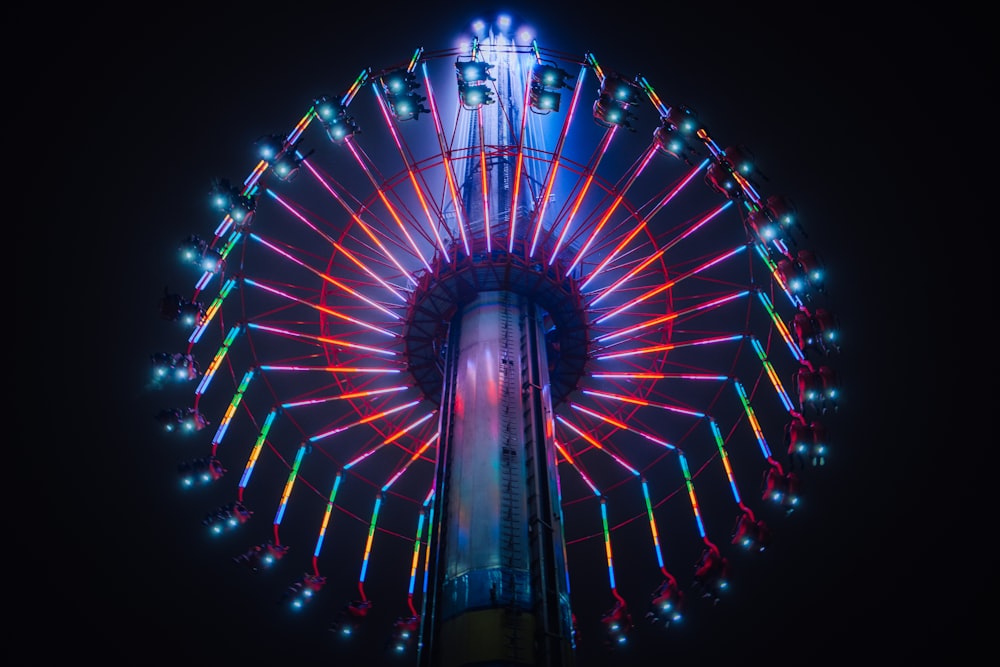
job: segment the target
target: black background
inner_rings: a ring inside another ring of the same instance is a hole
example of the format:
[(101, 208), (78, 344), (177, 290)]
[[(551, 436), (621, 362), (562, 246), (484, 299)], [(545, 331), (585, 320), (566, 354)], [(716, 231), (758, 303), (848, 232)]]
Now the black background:
[[(991, 136), (982, 93), (990, 82), (976, 15), (871, 14), (864, 5), (801, 5), (794, 9), (741, 5), (575, 7), (563, 11), (516, 3), (498, 7), (539, 26), (540, 41), (572, 54), (593, 51), (618, 71), (644, 73), (664, 98), (698, 108), (716, 135), (751, 147), (771, 180), (794, 199), (831, 272), (831, 288), (844, 329), (845, 414), (817, 506), (740, 586), (741, 593), (662, 639), (635, 647), (625, 662), (588, 652), (580, 666), (605, 664), (839, 663), (864, 658), (894, 662), (932, 656), (966, 662), (986, 630), (981, 610), (995, 581), (983, 500), (988, 431), (965, 433), (980, 417), (972, 405), (960, 405), (973, 390), (952, 370), (985, 369), (988, 344), (962, 314), (966, 291), (982, 286), (972, 270), (986, 252), (972, 243), (982, 222), (970, 216), (971, 203), (994, 197), (988, 185), (994, 156), (974, 150)], [(21, 85), (22, 137), (38, 167), (10, 177), (9, 200), (22, 199), (15, 288), (31, 320), (9, 320), (20, 371), (11, 438), (12, 518), (29, 524), (29, 541), (14, 534), (12, 583), (24, 591), (28, 624), (16, 640), (38, 657), (63, 652), (116, 664), (185, 662), (189, 664), (339, 663), (339, 657), (381, 665), (381, 643), (367, 652), (340, 654), (325, 629), (331, 614), (293, 622), (278, 610), (274, 596), (294, 575), (262, 586), (205, 544), (197, 510), (175, 491), (176, 452), (165, 450), (152, 415), (160, 406), (142, 390), (163, 324), (156, 309), (164, 284), (180, 280), (174, 253), (179, 238), (215, 223), (203, 206), (207, 185), (217, 176), (243, 177), (257, 136), (285, 127), (316, 93), (341, 88), (365, 66), (405, 60), (417, 46), (444, 46), (474, 18), (496, 16), (495, 6), (432, 4), (330, 6), (322, 10), (284, 3), (265, 10), (223, 3), (210, 10), (158, 5), (154, 17), (84, 13), (60, 17), (73, 29), (52, 34), (38, 18), (20, 24), (52, 57), (16, 56), (33, 75)]]

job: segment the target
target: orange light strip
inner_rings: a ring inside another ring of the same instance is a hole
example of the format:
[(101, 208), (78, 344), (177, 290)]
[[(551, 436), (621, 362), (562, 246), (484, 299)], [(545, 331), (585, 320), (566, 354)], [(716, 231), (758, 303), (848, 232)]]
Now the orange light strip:
[[(604, 452), (622, 467), (634, 475), (639, 477), (639, 472), (616, 454), (606, 449), (599, 441), (587, 434), (564, 418), (560, 415), (556, 415), (556, 420), (574, 432), (596, 448)], [(599, 416), (595, 413), (591, 413), (596, 417)]]
[(304, 300), (277, 289), (247, 278), (248, 279), (244, 279), (244, 284), (256, 287), (268, 292), (282, 297), (288, 300), (308, 307), (323, 313), (385, 335), (394, 338), (398, 337), (397, 333), (387, 330), (349, 316), (327, 307)]
[(336, 496), (342, 480), (342, 472), (338, 471), (336, 475), (332, 491), (329, 497), (322, 521), (316, 545), (314, 551), (313, 558), (318, 558), (320, 553), (325, 536), (332, 513)]
[(579, 411), (581, 411), (605, 422), (624, 430), (631, 430), (625, 423), (606, 415), (599, 414), (581, 405), (574, 403), (570, 403), (570, 407)]
[(373, 272), (370, 268), (358, 259), (346, 248), (339, 243), (334, 242), (333, 245), (337, 251), (343, 254), (354, 264), (388, 290), (405, 302), (407, 298), (401, 293), (379, 276)]
[(415, 537), (411, 563), (408, 593), (412, 597), (414, 590), (415, 580), (420, 551), (422, 532), (426, 514), (425, 510), (421, 509), (418, 519), (418, 524)]
[(574, 468), (588, 487), (592, 490), (595, 495), (599, 497), (602, 495), (600, 491), (590, 479), (580, 468), (562, 445), (557, 442), (556, 445), (557, 449)]
[(432, 92), (432, 89), (425, 62), (423, 66), (425, 86), (428, 92), (428, 100), (431, 106), (431, 112), (437, 135), (451, 199), (456, 218), (456, 222), (466, 255), (471, 253), (469, 242), (466, 231), (466, 225), (462, 215), (463, 209), (461, 196), (455, 178), (450, 158), (451, 148), (447, 142), (441, 122), (435, 96)]
[[(707, 223), (720, 213), (726, 209), (727, 203), (711, 212), (696, 223), (683, 234), (661, 248), (612, 284), (602, 290), (595, 298), (591, 300), (589, 305), (593, 306), (599, 301), (615, 291), (625, 283), (632, 279), (653, 262), (662, 257), (665, 252), (675, 246), (682, 240)], [(683, 278), (688, 278), (734, 253), (730, 250), (729, 253), (708, 262), (686, 273), (681, 277), (674, 279), (670, 286), (675, 285)], [(644, 295), (634, 302), (637, 303), (667, 289), (667, 286), (661, 286), (648, 295)], [(625, 306), (621, 306), (610, 314), (605, 315), (603, 320), (630, 307), (635, 304), (631, 301)], [(738, 246), (739, 250), (743, 250), (746, 246)]]
[(772, 364), (768, 359), (765, 351), (759, 340), (751, 335), (750, 340), (770, 380), (785, 408), (790, 413), (794, 413), (794, 406), (790, 398), (784, 388)]
[(240, 404), (251, 381), (257, 374), (255, 369), (251, 368), (244, 375), (220, 422), (219, 426), (211, 442), (213, 454), (217, 451), (218, 446), (221, 442), (237, 409)]
[(433, 437), (424, 443), (419, 449), (415, 451), (403, 466), (395, 473), (394, 473), (381, 489), (384, 491), (388, 490), (395, 482), (414, 462), (420, 458), (423, 454), (439, 437), (439, 433), (436, 433)]
[(515, 168), (509, 217), (510, 218), (508, 252), (512, 253), (514, 248), (515, 232), (519, 197), (524, 158), (524, 143), (528, 114), (531, 85), (531, 76), (525, 78), (525, 86), (522, 100), (520, 126), (515, 163)]
[(239, 493), (241, 497), (243, 492), (248, 483), (267, 436), (278, 414), (278, 409), (274, 408), (266, 417), (250, 454), (239, 483)]
[(610, 585), (612, 592), (616, 589), (611, 542), (610, 541), (610, 532), (608, 524), (607, 510), (606, 505), (606, 498), (602, 497), (600, 501), (600, 505), (602, 520), (606, 558)]
[(626, 424), (610, 417), (588, 410), (582, 406), (571, 404), (575, 409), (582, 410), (600, 419), (644, 438), (666, 449), (677, 450), (677, 447), (662, 439), (646, 431), (629, 426)]
[(205, 311), (205, 313), (198, 323), (198, 326), (194, 329), (189, 337), (188, 342), (193, 344), (198, 342), (210, 323), (221, 308), (224, 299), (230, 294), (236, 283), (236, 279), (229, 279), (221, 286), (219, 294), (215, 298), (210, 306)]
[(793, 338), (788, 328), (785, 323), (775, 310), (768, 296), (762, 291), (758, 291), (758, 297), (770, 317), (772, 322), (787, 345), (796, 361), (803, 363), (805, 362), (805, 355)]
[(408, 389), (410, 385), (402, 385), (389, 388), (352, 392), (326, 397), (286, 403), (281, 404), (282, 409), (286, 409), (308, 405), (315, 405), (337, 400), (348, 400), (370, 396), (379, 395)]
[[(585, 67), (581, 67), (581, 71), (577, 78), (569, 109), (560, 132), (553, 154), (553, 159), (550, 165), (550, 169), (546, 177), (546, 184), (544, 188), (544, 195), (538, 205), (539, 210), (536, 216), (536, 224), (530, 254), (533, 255), (542, 227), (545, 212), (549, 203), (550, 195), (558, 169), (566, 138), (575, 113), (585, 72)], [(550, 265), (555, 259), (555, 249), (550, 256)]]
[(365, 581), (368, 564), (373, 543), (373, 539), (380, 509), (382, 501), (382, 495), (378, 494), (375, 500), (363, 557), (363, 561), (361, 571), (359, 578), (359, 584)]
[(596, 160), (588, 169), (587, 177), (575, 198), (569, 214), (562, 224), (562, 229), (558, 237), (549, 264), (553, 262), (563, 244), (582, 203), (591, 186), (596, 175), (597, 169), (606, 152), (614, 133), (610, 129), (602, 138), (601, 142), (595, 150)]
[(292, 371), (296, 372), (315, 371), (339, 373), (399, 373), (402, 369), (362, 367), (340, 366), (307, 366), (285, 365), (263, 365), (259, 369), (270, 371)]
[[(746, 246), (741, 245), (710, 260), (673, 279), (659, 285), (597, 318), (594, 322), (598, 324), (628, 310), (634, 306), (674, 287), (679, 283), (692, 277), (746, 250)], [(629, 275), (602, 292), (597, 298), (590, 302), (590, 307), (618, 288), (623, 283), (633, 275)]]
[(364, 460), (383, 447), (390, 444), (403, 435), (424, 422), (436, 413), (435, 409), (409, 425), (399, 429), (390, 437), (353, 459), (344, 465), (345, 470), (349, 469)]
[(680, 373), (664, 373), (648, 372), (626, 373), (596, 372), (590, 375), (591, 378), (598, 379), (675, 379), (698, 380), (725, 380), (729, 377), (725, 375), (698, 374)]
[(389, 112), (381, 96), (376, 93), (383, 116), (405, 166), (413, 189), (419, 200), (429, 226), (441, 251), (441, 256), (448, 262), (447, 251), (438, 230), (438, 220), (431, 212), (422, 187), (418, 184), (412, 164), (404, 148), (395, 123), (390, 119)]
[(283, 518), (291, 492), (297, 477), (301, 463), (305, 455), (307, 448), (307, 443), (302, 443), (298, 449), (283, 490), (278, 509), (275, 516), (274, 522), (275, 530), (279, 526)]
[(678, 343), (674, 343), (652, 346), (630, 350), (622, 352), (610, 353), (595, 356), (594, 359), (599, 360), (618, 359), (633, 356), (657, 353), (685, 347), (689, 347), (735, 341), (743, 338), (745, 334), (735, 334), (733, 335), (700, 339)]
[(318, 343), (344, 348), (359, 350), (370, 353), (391, 356), (397, 356), (397, 352), (387, 349), (367, 346), (325, 336), (318, 336), (254, 323), (250, 323), (246, 326), (251, 329), (259, 330), (291, 338), (295, 338), (312, 341)]
[(658, 531), (649, 494), (647, 481), (643, 478), (641, 482), (645, 504), (646, 506), (654, 548), (658, 564), (661, 570), (665, 567), (660, 546)]
[(394, 319), (398, 320), (402, 319), (401, 316), (391, 311), (387, 308), (362, 294), (331, 276), (322, 271), (318, 270), (255, 234), (251, 234), (250, 238), (260, 243), (300, 267), (305, 269), (322, 280), (336, 286), (344, 292), (362, 301), (372, 307), (379, 310)]
[[(417, 285), (417, 281), (399, 262), (396, 258), (384, 245), (381, 240), (346, 202), (309, 164), (305, 163), (308, 171), (313, 174), (322, 187), (337, 201), (372, 241), (382, 252), (384, 256), (394, 264), (403, 276), (407, 278), (413, 285)], [(346, 142), (354, 153), (353, 140), (348, 138)]]
[(227, 355), (233, 343), (238, 335), (244, 331), (243, 327), (237, 325), (230, 329), (216, 354), (210, 363), (196, 389), (195, 394), (196, 400), (206, 391), (215, 375), (222, 362)]
[(373, 414), (351, 423), (311, 437), (307, 441), (311, 443), (328, 437), (352, 428), (409, 408), (416, 405), (421, 401), (417, 400), (404, 404), (400, 406)]
[(482, 105), (476, 108), (479, 136), (479, 153), (483, 218), (484, 231), (486, 239), (487, 252), (491, 252), (492, 248), (491, 229), (489, 211), (489, 201), (488, 174), (486, 160), (485, 140), (484, 131), (484, 123), (482, 109)]
[(670, 450), (676, 450), (677, 447), (648, 432), (630, 427), (627, 425), (606, 415), (596, 413), (576, 404), (571, 403), (571, 407), (586, 412), (599, 419), (640, 436), (660, 446)]
[[(368, 178), (383, 204), (407, 240), (412, 250), (427, 270), (433, 271), (429, 263), (410, 234), (406, 226), (397, 211), (395, 206), (390, 202), (383, 189), (366, 164), (358, 153), (353, 137), (349, 137), (345, 142), (359, 166)], [(378, 96), (380, 103), (384, 108), (384, 101)]]
[[(681, 282), (698, 274), (738, 254), (746, 249), (746, 245), (740, 245), (707, 261), (685, 273), (650, 290), (631, 300), (598, 318), (594, 323), (600, 323), (631, 308), (637, 304), (647, 300), (675, 286)], [(660, 256), (662, 250), (653, 255), (623, 277), (601, 292), (599, 296), (589, 303), (591, 308), (601, 299), (617, 290), (620, 285), (630, 279)]]
[(725, 447), (724, 440), (718, 425), (714, 419), (709, 418), (709, 425), (713, 435), (732, 491), (737, 504), (742, 505), (742, 503), (729, 457)]
[(693, 482), (687, 462), (686, 458), (682, 452), (678, 451), (679, 462), (681, 466), (682, 473), (685, 479), (685, 483), (687, 488), (690, 502), (699, 533), (703, 539), (707, 537), (703, 521), (700, 512), (699, 504), (695, 492)]
[(584, 394), (595, 396), (611, 400), (644, 406), (653, 407), (666, 410), (671, 412), (693, 416), (699, 418), (706, 417), (705, 413), (651, 401), (645, 399), (635, 398), (630, 396), (588, 389), (583, 391)]
[(596, 338), (596, 342), (603, 342), (616, 338), (629, 336), (639, 331), (655, 327), (683, 316), (700, 311), (714, 308), (749, 294), (748, 289), (737, 292), (697, 305), (649, 320), (636, 326), (618, 330)]
[(575, 461), (570, 453), (563, 447), (561, 443), (557, 442), (556, 441), (555, 445), (558, 451), (568, 463), (575, 467), (576, 467)]
[[(333, 239), (321, 231), (278, 195), (268, 191), (269, 195), (285, 208), (288, 212), (318, 234), (339, 251), (343, 253), (370, 276), (399, 298), (401, 302), (406, 302), (406, 297), (401, 294), (376, 275), (362, 263), (353, 257), (349, 252)], [(305, 167), (329, 193), (335, 198), (362, 229), (384, 253), (410, 281), (416, 284), (415, 280), (403, 269), (394, 256), (389, 253), (369, 228), (350, 208), (340, 197), (319, 175), (307, 162)]]
[(582, 259), (610, 217), (615, 212), (633, 184), (648, 165), (657, 151), (655, 144), (648, 147), (639, 167), (635, 169), (622, 189), (608, 208), (568, 268), (566, 274), (567, 278), (572, 271)]
[(749, 399), (743, 386), (739, 381), (734, 379), (734, 387), (738, 395), (751, 426), (765, 459), (770, 459), (772, 454), (754, 410), (750, 403)]
[[(639, 223), (597, 267), (581, 285), (581, 290), (585, 289), (592, 279), (603, 271), (610, 262), (633, 240), (636, 235), (646, 227), (649, 220), (661, 210), (688, 184), (693, 180), (694, 176), (701, 172), (704, 163), (695, 167), (664, 196), (657, 204)], [(602, 293), (590, 303), (592, 305), (601, 299), (606, 294)], [(660, 250), (658, 254), (675, 244), (677, 239)]]

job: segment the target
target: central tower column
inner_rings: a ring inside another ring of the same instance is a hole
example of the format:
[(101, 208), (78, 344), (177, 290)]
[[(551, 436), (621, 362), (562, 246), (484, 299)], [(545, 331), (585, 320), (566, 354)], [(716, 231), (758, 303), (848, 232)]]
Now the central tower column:
[(452, 321), (446, 353), (433, 527), (420, 663), (437, 667), (544, 665), (573, 665), (573, 637), (552, 424), (552, 412), (542, 320), (538, 307), (522, 295), (507, 291), (486, 291), (461, 308)]

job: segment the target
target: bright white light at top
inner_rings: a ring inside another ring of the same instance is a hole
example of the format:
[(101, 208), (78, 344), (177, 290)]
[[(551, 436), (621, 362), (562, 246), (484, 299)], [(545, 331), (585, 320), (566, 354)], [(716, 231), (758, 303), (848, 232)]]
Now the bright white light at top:
[[(511, 15), (507, 14), (499, 14), (494, 24), (497, 29), (498, 34), (508, 34), (513, 28), (513, 19)], [(471, 24), (471, 28), (473, 35), (481, 39), (486, 37), (488, 32), (490, 32), (490, 23), (482, 19), (476, 19)], [(514, 37), (514, 41), (524, 44), (530, 44), (535, 37), (535, 31), (529, 27), (521, 27), (516, 30)], [(465, 42), (460, 42), (457, 46), (461, 49), (465, 50), (467, 46)]]

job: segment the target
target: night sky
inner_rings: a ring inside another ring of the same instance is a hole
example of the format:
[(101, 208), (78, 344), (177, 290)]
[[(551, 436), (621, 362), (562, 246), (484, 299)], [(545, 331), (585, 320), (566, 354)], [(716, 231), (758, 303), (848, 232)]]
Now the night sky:
[(949, 293), (952, 236), (966, 221), (960, 197), (951, 197), (965, 129), (975, 128), (978, 91), (967, 84), (986, 74), (975, 38), (932, 17), (866, 15), (862, 6), (810, 5), (788, 12), (745, 5), (664, 6), (661, 17), (643, 12), (638, 3), (570, 15), (527, 3), (499, 6), (409, 3), (396, 10), (364, 3), (307, 11), (278, 3), (267, 13), (232, 4), (227, 12), (165, 8), (157, 18), (120, 31), (91, 15), (78, 17), (79, 30), (59, 40), (61, 59), (40, 69), (49, 85), (36, 101), (52, 115), (40, 152), (49, 171), (31, 174), (44, 201), (60, 183), (61, 225), (41, 230), (44, 219), (24, 220), (43, 277), (17, 276), (19, 291), (42, 307), (46, 364), (58, 383), (37, 395), (36, 434), (12, 437), (24, 450), (7, 460), (30, 466), (41, 501), (13, 512), (37, 524), (17, 558), (43, 562), (46, 597), (31, 596), (30, 651), (43, 654), (69, 645), (77, 656), (128, 665), (152, 658), (191, 664), (239, 665), (294, 661), (331, 664), (340, 656), (382, 665), (381, 636), (367, 653), (343, 653), (326, 628), (341, 600), (326, 600), (302, 618), (291, 618), (276, 601), (297, 570), (253, 577), (230, 563), (233, 550), (209, 544), (199, 519), (208, 509), (177, 492), (175, 467), (182, 457), (159, 432), (153, 416), (164, 405), (144, 388), (163, 325), (157, 308), (165, 284), (186, 291), (189, 278), (176, 264), (176, 244), (190, 233), (210, 234), (217, 221), (204, 205), (212, 178), (242, 179), (255, 162), (251, 145), (262, 134), (287, 129), (316, 94), (343, 89), (362, 68), (406, 60), (417, 47), (442, 48), (472, 20), (506, 10), (536, 25), (545, 45), (579, 55), (589, 50), (619, 71), (645, 74), (664, 98), (698, 108), (716, 136), (752, 148), (774, 187), (791, 196), (830, 273), (829, 289), (844, 331), (841, 374), (846, 392), (831, 462), (817, 480), (808, 516), (796, 516), (762, 560), (733, 578), (738, 594), (643, 646), (645, 627), (627, 659), (606, 656), (593, 640), (579, 666), (629, 664), (837, 664), (865, 656), (897, 664), (920, 657), (950, 655), (954, 664), (965, 664), (985, 625), (977, 610), (996, 581), (991, 554), (979, 551), (983, 569), (965, 562), (989, 535), (976, 500), (982, 493), (977, 448), (938, 391), (953, 399), (950, 370), (972, 363), (958, 347), (957, 314), (935, 314)]

